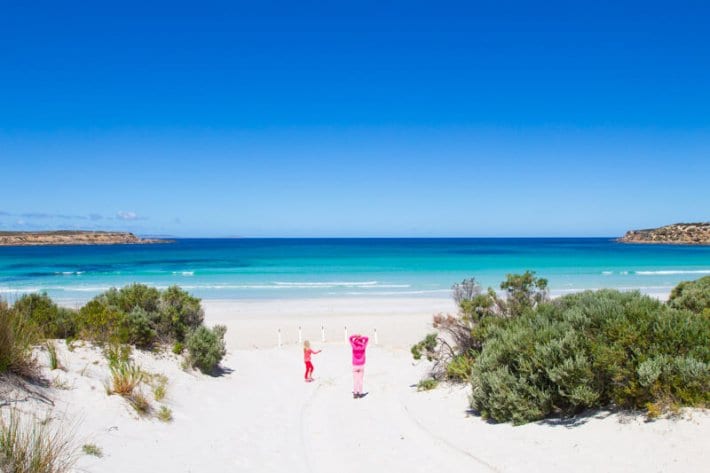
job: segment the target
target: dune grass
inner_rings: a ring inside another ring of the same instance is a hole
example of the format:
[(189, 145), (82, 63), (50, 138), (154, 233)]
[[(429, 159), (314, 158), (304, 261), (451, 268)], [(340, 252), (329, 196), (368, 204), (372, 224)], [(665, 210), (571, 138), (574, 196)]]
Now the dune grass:
[(110, 363), (111, 379), (110, 393), (120, 395), (126, 397), (132, 395), (135, 389), (144, 379), (144, 374), (140, 367), (135, 364), (131, 361), (124, 361), (122, 360), (115, 363)]
[(31, 348), (37, 339), (35, 327), (9, 307), (5, 301), (0, 299), (0, 373), (10, 372), (25, 377), (35, 377), (37, 369), (36, 361), (32, 355)]
[(165, 406), (161, 406), (161, 407), (156, 415), (156, 416), (160, 421), (165, 422), (171, 422), (173, 419), (172, 412), (169, 408)]
[(49, 366), (51, 370), (53, 370), (61, 368), (61, 365), (59, 361), (57, 353), (57, 349), (54, 341), (50, 340), (46, 340), (46, 347), (48, 352), (49, 358)]
[(84, 444), (82, 448), (82, 450), (84, 454), (94, 456), (100, 458), (103, 456), (103, 452), (101, 448), (94, 444)]
[(22, 417), (18, 411), (14, 409), (4, 416), (0, 415), (0, 471), (18, 473), (62, 473), (71, 471), (76, 459), (76, 451), (72, 439), (72, 431), (56, 427), (51, 427), (35, 418)]

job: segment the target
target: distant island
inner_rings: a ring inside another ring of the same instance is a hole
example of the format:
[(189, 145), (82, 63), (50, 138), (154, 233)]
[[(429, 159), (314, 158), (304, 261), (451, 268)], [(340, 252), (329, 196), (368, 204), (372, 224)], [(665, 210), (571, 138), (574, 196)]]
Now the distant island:
[(60, 245), (102, 245), (135, 244), (169, 243), (171, 240), (148, 238), (140, 238), (133, 234), (128, 232), (90, 231), (75, 231), (64, 230), (60, 231), (20, 232), (0, 232), (0, 246), (37, 246)]
[(702, 223), (681, 223), (673, 224), (653, 229), (633, 230), (628, 232), (617, 241), (624, 243), (657, 244), (673, 244), (696, 245), (710, 245), (710, 222), (704, 222)]

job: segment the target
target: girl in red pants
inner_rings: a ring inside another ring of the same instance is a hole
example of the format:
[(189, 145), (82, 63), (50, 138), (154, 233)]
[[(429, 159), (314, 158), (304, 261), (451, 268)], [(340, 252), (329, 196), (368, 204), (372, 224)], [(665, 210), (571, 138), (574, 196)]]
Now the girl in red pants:
[(306, 368), (304, 378), (307, 383), (313, 381), (312, 375), (314, 368), (311, 362), (311, 355), (316, 354), (321, 352), (321, 350), (312, 350), (310, 346), (310, 342), (307, 340), (304, 341), (304, 360)]

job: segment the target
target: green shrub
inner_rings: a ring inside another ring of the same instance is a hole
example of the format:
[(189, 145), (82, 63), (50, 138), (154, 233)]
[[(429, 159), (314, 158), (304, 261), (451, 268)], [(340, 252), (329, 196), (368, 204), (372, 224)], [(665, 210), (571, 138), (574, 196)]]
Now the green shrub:
[(107, 305), (99, 298), (94, 298), (85, 305), (79, 310), (78, 323), (79, 335), (83, 338), (101, 343), (114, 342), (123, 342), (127, 337), (124, 323), (126, 316), (114, 307)]
[(516, 318), (509, 319), (492, 327), (473, 369), (472, 407), (479, 410), (483, 416), (499, 421), (511, 421), (517, 424), (539, 419), (552, 414), (572, 414), (586, 408), (613, 405), (624, 408), (643, 408), (662, 400), (681, 405), (704, 406), (710, 402), (710, 348), (707, 343), (710, 338), (710, 326), (708, 318), (686, 311), (673, 309), (654, 299), (636, 292), (622, 293), (611, 289), (565, 296), (551, 303), (544, 303)]
[(220, 362), (226, 353), (224, 338), (226, 331), (226, 326), (218, 325), (211, 329), (201, 326), (188, 337), (186, 345), (189, 353), (190, 361), (191, 365), (208, 374), (213, 373)]
[(426, 391), (435, 389), (438, 385), (438, 381), (435, 379), (429, 378), (431, 379), (424, 379), (420, 381), (417, 385), (417, 390), (420, 391)]
[(448, 380), (464, 382), (470, 380), (475, 359), (472, 353), (470, 354), (462, 354), (453, 356), (445, 368), (445, 373)]
[(25, 376), (34, 376), (36, 364), (31, 352), (31, 347), (37, 340), (36, 326), (7, 306), (4, 300), (0, 299), (0, 373), (9, 372)]
[(426, 335), (424, 339), (419, 342), (411, 347), (411, 352), (414, 359), (418, 361), (421, 357), (425, 355), (428, 361), (433, 361), (436, 355), (435, 350), (438, 344), (437, 333), (433, 333)]
[(99, 297), (103, 299), (104, 303), (124, 313), (131, 313), (135, 308), (139, 308), (148, 313), (154, 313), (158, 312), (160, 301), (160, 291), (156, 288), (137, 283), (133, 283), (120, 289), (112, 288), (107, 291)]
[(204, 312), (201, 307), (200, 299), (193, 297), (188, 293), (177, 286), (171, 286), (160, 294), (160, 304), (158, 328), (158, 332), (162, 338), (170, 340), (184, 341), (187, 334), (195, 330), (202, 325), (204, 318)]
[(177, 355), (181, 355), (184, 350), (184, 344), (181, 342), (176, 342), (173, 344), (172, 351), (173, 353)]
[(147, 349), (151, 348), (155, 343), (157, 335), (156, 331), (152, 326), (151, 319), (148, 313), (143, 308), (136, 306), (125, 318), (123, 322), (124, 328), (124, 335), (125, 342), (133, 344), (138, 348)]
[(46, 293), (35, 293), (31, 294), (25, 294), (16, 301), (13, 307), (16, 312), (36, 326), (38, 331), (38, 334), (44, 338), (67, 338), (75, 336), (77, 331), (77, 316), (76, 312), (66, 308), (62, 308), (57, 306)]
[(132, 284), (120, 289), (113, 288), (95, 297), (80, 310), (78, 320), (81, 335), (88, 339), (99, 342), (116, 341), (122, 343), (130, 343), (145, 349), (152, 348), (157, 341), (164, 343), (184, 342), (186, 334), (194, 330), (202, 324), (204, 313), (200, 304), (200, 299), (191, 296), (175, 285), (163, 291), (140, 284)]
[(535, 278), (535, 271), (527, 271), (522, 274), (508, 274), (505, 281), (501, 283), (500, 288), (506, 291), (505, 308), (506, 315), (512, 317), (518, 316), (535, 307), (539, 304), (549, 300), (548, 285), (548, 281), (543, 278)]
[(669, 300), (669, 306), (680, 309), (686, 309), (699, 314), (710, 315), (710, 276), (706, 276), (695, 281), (685, 281), (680, 283), (672, 290)]

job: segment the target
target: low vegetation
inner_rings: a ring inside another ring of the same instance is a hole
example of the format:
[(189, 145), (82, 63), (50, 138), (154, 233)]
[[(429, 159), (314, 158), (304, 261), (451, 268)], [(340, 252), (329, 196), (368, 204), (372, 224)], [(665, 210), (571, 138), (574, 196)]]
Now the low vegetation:
[(224, 335), (226, 328), (222, 326), (209, 329), (203, 325), (204, 313), (199, 300), (177, 286), (170, 287), (162, 291), (142, 284), (132, 284), (120, 289), (113, 288), (95, 297), (77, 311), (57, 306), (47, 294), (25, 294), (11, 306), (0, 299), (0, 373), (9, 372), (28, 377), (36, 374), (36, 363), (32, 356), (32, 347), (43, 342), (49, 354), (51, 369), (61, 368), (53, 339), (66, 339), (68, 349), (72, 351), (74, 339), (81, 339), (107, 347), (135, 347), (139, 349), (151, 349), (170, 347), (175, 354), (180, 355), (187, 349), (189, 365), (207, 373), (214, 373), (225, 354)]
[(111, 374), (111, 382), (110, 393), (117, 394), (126, 397), (131, 396), (136, 388), (144, 380), (144, 375), (140, 367), (131, 360), (120, 360), (117, 362), (110, 362), (109, 366)]
[(161, 407), (156, 415), (156, 416), (160, 421), (165, 422), (171, 422), (173, 419), (172, 412), (169, 408), (165, 406), (161, 406)]
[(16, 409), (11, 409), (8, 413), (0, 416), (0, 471), (16, 473), (63, 473), (71, 470), (76, 460), (76, 450), (72, 443), (71, 432), (57, 427), (50, 426), (36, 419), (23, 416)]
[(190, 362), (192, 366), (197, 368), (204, 373), (211, 374), (215, 371), (220, 361), (226, 355), (226, 350), (224, 340), (224, 336), (226, 332), (226, 327), (222, 325), (218, 325), (211, 329), (202, 326), (192, 333), (188, 339), (186, 345), (188, 350)]
[(509, 421), (519, 424), (555, 415), (571, 415), (589, 408), (611, 407), (646, 410), (650, 418), (686, 406), (707, 407), (710, 403), (710, 291), (710, 278), (682, 284), (675, 288), (667, 304), (636, 292), (621, 292), (613, 290), (588, 291), (549, 301), (546, 292), (546, 281), (535, 278), (533, 273), (509, 276), (501, 286), (507, 293), (506, 301), (500, 301), (490, 289), (484, 294), (472, 279), (453, 287), (460, 309), (458, 316), (435, 316), (434, 325), (440, 331), (429, 335), (411, 349), (415, 358), (426, 357), (433, 362), (433, 377), (469, 382), (472, 387), (471, 404), (483, 417), (502, 422)]
[(84, 454), (94, 456), (100, 458), (103, 456), (103, 452), (101, 448), (94, 444), (84, 444), (82, 448), (82, 450)]
[(32, 345), (37, 342), (38, 338), (35, 328), (30, 322), (8, 306), (5, 301), (0, 299), (0, 374), (8, 372), (23, 376), (34, 376), (36, 369), (36, 364), (31, 351)]

